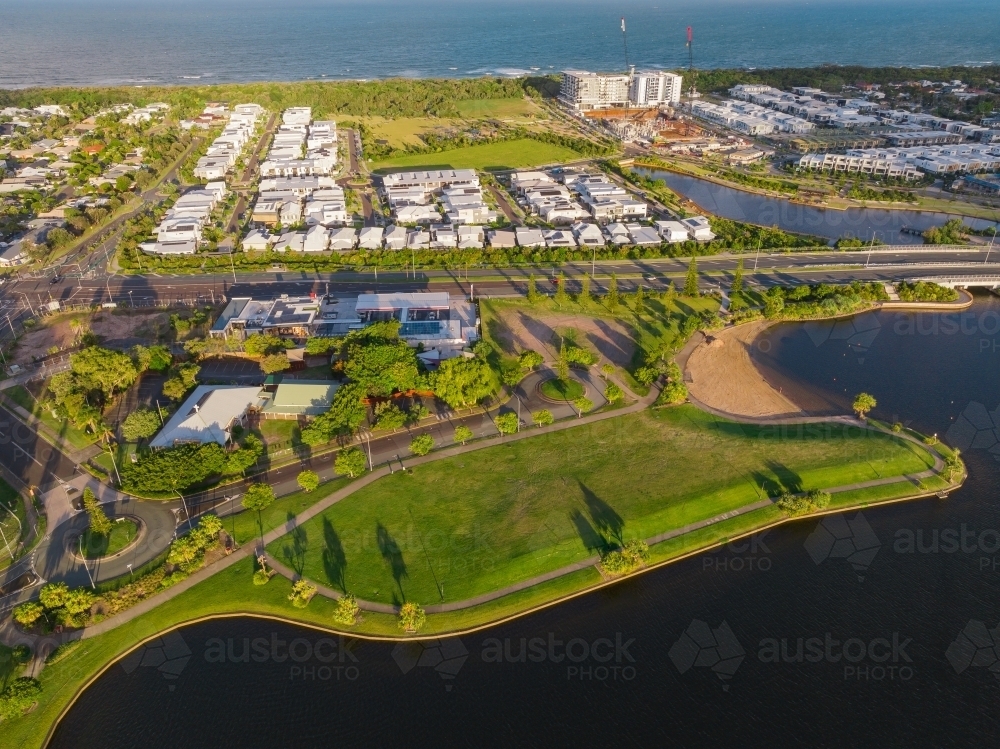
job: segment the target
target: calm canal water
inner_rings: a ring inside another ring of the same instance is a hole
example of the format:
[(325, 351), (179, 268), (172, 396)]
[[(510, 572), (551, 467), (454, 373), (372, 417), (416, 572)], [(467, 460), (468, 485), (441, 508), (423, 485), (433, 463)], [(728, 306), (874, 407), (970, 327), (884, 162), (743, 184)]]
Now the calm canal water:
[[(707, 212), (727, 218), (767, 226), (777, 226), (784, 230), (826, 237), (833, 241), (844, 236), (855, 237), (870, 240), (873, 236), (886, 244), (922, 244), (921, 236), (900, 232), (904, 226), (922, 231), (940, 225), (953, 216), (935, 212), (871, 208), (853, 208), (845, 211), (801, 205), (787, 200), (767, 197), (716, 184), (699, 178), (663, 170), (636, 169), (654, 179), (663, 179), (671, 189), (693, 201)], [(982, 229), (995, 223), (978, 219), (963, 218), (967, 225)]]
[(696, 557), (490, 631), (426, 644), (343, 643), (300, 628), (242, 619), (191, 625), (110, 669), (76, 703), (56, 732), (52, 747), (299, 747), (408, 745), (549, 747), (575, 745), (809, 747), (880, 746), (939, 747), (993, 746), (1000, 738), (1000, 681), (990, 667), (999, 657), (1000, 512), (996, 496), (1000, 467), (993, 448), (1000, 433), (1000, 300), (984, 295), (962, 316), (874, 314), (826, 326), (784, 325), (774, 328), (755, 352), (768, 377), (813, 408), (843, 411), (849, 397), (863, 388), (878, 397), (876, 416), (944, 435), (965, 450), (971, 479), (947, 500), (928, 500), (797, 522), (731, 548)]

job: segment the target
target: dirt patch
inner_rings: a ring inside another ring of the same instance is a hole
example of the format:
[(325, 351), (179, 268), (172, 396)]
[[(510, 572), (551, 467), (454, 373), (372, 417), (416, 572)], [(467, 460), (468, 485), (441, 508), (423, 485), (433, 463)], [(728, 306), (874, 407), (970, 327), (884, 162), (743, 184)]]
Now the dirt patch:
[(688, 388), (693, 398), (711, 408), (733, 415), (756, 417), (800, 416), (804, 413), (791, 400), (775, 389), (765, 380), (751, 360), (749, 350), (758, 334), (768, 325), (763, 321), (725, 329), (714, 334), (694, 350), (687, 361), (686, 376)]
[(619, 320), (596, 318), (582, 315), (536, 312), (529, 314), (523, 309), (499, 309), (489, 332), (507, 354), (513, 355), (524, 349), (536, 350), (551, 361), (558, 356), (558, 337), (568, 331), (575, 331), (575, 341), (581, 345), (588, 345), (610, 361), (624, 366), (631, 362), (637, 346), (629, 327)]
[(157, 342), (159, 336), (169, 328), (169, 314), (162, 312), (113, 313), (103, 311), (91, 314), (87, 313), (60, 315), (24, 335), (18, 343), (14, 358), (15, 363), (24, 364), (46, 357), (52, 349), (66, 350), (73, 347), (83, 331), (90, 330), (105, 342), (130, 342), (151, 344)]

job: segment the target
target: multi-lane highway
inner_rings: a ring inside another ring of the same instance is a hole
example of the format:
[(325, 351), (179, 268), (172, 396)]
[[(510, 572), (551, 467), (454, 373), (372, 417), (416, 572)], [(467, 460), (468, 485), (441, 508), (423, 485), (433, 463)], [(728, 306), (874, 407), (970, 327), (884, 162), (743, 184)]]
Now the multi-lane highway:
[[(0, 303), (9, 311), (54, 300), (70, 303), (107, 303), (143, 305), (180, 300), (210, 303), (236, 295), (267, 297), (282, 294), (348, 292), (437, 290), (478, 296), (523, 294), (528, 276), (535, 273), (541, 290), (550, 290), (554, 274), (561, 270), (571, 282), (595, 271), (594, 290), (602, 289), (613, 272), (618, 276), (621, 289), (629, 289), (640, 283), (655, 288), (670, 280), (680, 286), (687, 271), (689, 258), (660, 259), (572, 262), (555, 269), (551, 266), (441, 270), (396, 271), (350, 270), (321, 273), (291, 271), (239, 274), (235, 283), (232, 274), (108, 276), (96, 278), (67, 277), (54, 284), (47, 278), (17, 280), (0, 288)], [(881, 248), (851, 252), (827, 250), (742, 256), (748, 282), (762, 285), (812, 283), (841, 283), (856, 280), (896, 281), (919, 276), (1000, 273), (1000, 248), (974, 247), (944, 249), (924, 246)], [(728, 282), (740, 256), (726, 254), (697, 258), (703, 290)]]

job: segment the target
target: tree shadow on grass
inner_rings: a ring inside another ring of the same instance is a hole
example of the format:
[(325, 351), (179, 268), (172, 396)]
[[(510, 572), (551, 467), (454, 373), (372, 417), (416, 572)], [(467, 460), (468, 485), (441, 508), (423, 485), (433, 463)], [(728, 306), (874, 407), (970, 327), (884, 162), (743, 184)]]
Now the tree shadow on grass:
[(607, 540), (595, 529), (581, 511), (577, 510), (573, 510), (570, 514), (570, 519), (576, 528), (578, 534), (585, 547), (588, 551), (602, 553), (608, 546)]
[[(282, 553), (286, 560), (300, 577), (303, 573), (305, 556), (308, 545), (308, 541), (307, 534), (304, 527), (300, 525), (294, 528), (289, 535), (291, 543), (284, 544), (282, 548)], [(293, 517), (289, 512), (289, 520)]]
[(751, 473), (756, 486), (761, 487), (764, 493), (769, 496), (777, 496), (785, 492), (798, 493), (802, 491), (802, 481), (799, 475), (780, 462), (769, 460), (765, 464), (771, 473), (756, 471)]
[(346, 555), (338, 535), (329, 520), (324, 517), (322, 524), (323, 528), (324, 548), (322, 555), (323, 566), (326, 574), (331, 583), (339, 587), (342, 591), (346, 592)]
[(381, 523), (377, 523), (376, 530), (376, 539), (379, 550), (385, 562), (389, 565), (392, 576), (399, 589), (399, 599), (394, 595), (394, 603), (400, 603), (405, 601), (405, 594), (402, 587), (402, 579), (408, 576), (407, 568), (399, 545), (386, 528)]
[(623, 536), (624, 520), (613, 508), (600, 498), (582, 482), (578, 482), (591, 518), (595, 527), (605, 539), (609, 537), (619, 546), (623, 546)]

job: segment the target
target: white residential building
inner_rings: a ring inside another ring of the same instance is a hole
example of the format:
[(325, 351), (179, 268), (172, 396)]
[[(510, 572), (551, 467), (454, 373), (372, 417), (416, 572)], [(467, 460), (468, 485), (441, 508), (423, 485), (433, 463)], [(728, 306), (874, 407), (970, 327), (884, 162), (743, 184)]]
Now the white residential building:
[(665, 105), (674, 104), (680, 101), (683, 83), (682, 76), (669, 72), (654, 70), (638, 71), (633, 74), (629, 95), (630, 103), (638, 107), (659, 107)]
[(576, 238), (577, 242), (580, 246), (594, 246), (598, 247), (606, 245), (606, 240), (599, 226), (593, 223), (577, 222), (570, 227)]
[(691, 238), (697, 241), (709, 241), (714, 240), (715, 236), (711, 229), (710, 222), (706, 217), (701, 216), (687, 217), (680, 222), (685, 226)]
[(689, 239), (688, 231), (685, 225), (678, 221), (656, 221), (655, 225), (664, 242), (671, 243), (678, 243), (686, 241)]
[(386, 250), (402, 250), (406, 248), (407, 236), (407, 228), (397, 225), (391, 225), (385, 229), (384, 240), (384, 245)]
[(365, 227), (360, 230), (359, 240), (358, 245), (359, 249), (368, 250), (377, 250), (382, 248), (384, 229), (381, 227)]
[(353, 228), (347, 227), (338, 228), (330, 230), (330, 249), (336, 251), (348, 251), (353, 250), (358, 240), (358, 234)]
[(329, 248), (330, 242), (330, 235), (329, 230), (322, 226), (314, 225), (307, 231), (304, 239), (302, 248), (304, 252), (324, 252)]
[(543, 232), (539, 229), (527, 227), (515, 227), (515, 233), (517, 245), (523, 247), (545, 247), (545, 238)]

